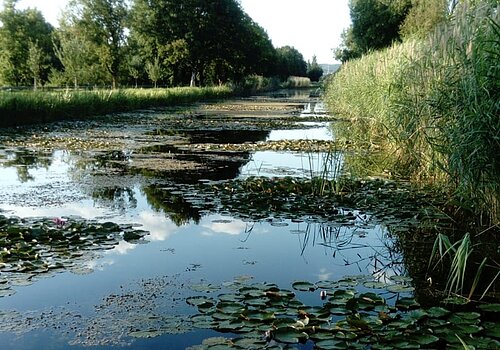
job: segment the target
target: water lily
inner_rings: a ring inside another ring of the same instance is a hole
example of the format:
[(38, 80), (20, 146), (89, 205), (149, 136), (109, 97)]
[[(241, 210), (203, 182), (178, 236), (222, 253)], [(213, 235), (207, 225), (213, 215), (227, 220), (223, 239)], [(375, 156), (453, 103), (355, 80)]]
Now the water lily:
[(52, 220), (56, 225), (59, 228), (63, 228), (65, 224), (67, 221), (68, 220), (58, 217)]

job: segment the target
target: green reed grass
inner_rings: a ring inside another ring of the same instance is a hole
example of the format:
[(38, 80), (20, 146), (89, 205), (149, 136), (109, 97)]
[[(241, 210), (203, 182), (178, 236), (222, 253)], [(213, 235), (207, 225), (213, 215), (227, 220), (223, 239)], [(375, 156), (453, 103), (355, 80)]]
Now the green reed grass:
[[(445, 292), (449, 295), (453, 293), (462, 295), (466, 294), (469, 300), (473, 297), (480, 282), (484, 268), (488, 264), (496, 273), (494, 277), (490, 279), (488, 284), (484, 289), (479, 299), (483, 298), (496, 282), (500, 274), (500, 266), (491, 263), (490, 258), (484, 257), (477, 268), (469, 266), (471, 263), (471, 256), (474, 250), (474, 247), (470, 233), (466, 233), (463, 237), (454, 243), (452, 243), (447, 235), (440, 234), (436, 237), (429, 261), (428, 269), (435, 269), (439, 264), (444, 265), (445, 259), (449, 261), (450, 267), (445, 288)], [(473, 273), (472, 283), (468, 292), (464, 290), (465, 284), (468, 279), (467, 273)], [(432, 264), (437, 256), (437, 261), (432, 267)]]
[(310, 78), (306, 77), (290, 76), (284, 84), (285, 89), (286, 88), (307, 88), (311, 86), (311, 82)]
[(441, 25), (434, 33), (424, 40), (409, 40), (385, 50), (373, 53), (344, 64), (339, 72), (328, 83), (326, 91), (326, 102), (332, 112), (351, 118), (350, 142), (361, 141), (365, 144), (382, 146), (397, 155), (400, 173), (416, 180), (432, 182), (448, 189), (454, 200), (462, 209), (473, 212), (480, 218), (484, 215), (490, 223), (498, 223), (500, 219), (500, 64), (500, 45), (499, 6), (490, 1), (462, 1), (448, 22)]
[(144, 108), (166, 106), (227, 97), (233, 94), (233, 89), (223, 86), (221, 87), (213, 87), (197, 88), (183, 87), (163, 89), (133, 89), (111, 90), (79, 91), (68, 90), (51, 92), (43, 91), (30, 91), (0, 92), (0, 127), (47, 122), (68, 119), (80, 119), (90, 116), (100, 115), (109, 113), (129, 111)]

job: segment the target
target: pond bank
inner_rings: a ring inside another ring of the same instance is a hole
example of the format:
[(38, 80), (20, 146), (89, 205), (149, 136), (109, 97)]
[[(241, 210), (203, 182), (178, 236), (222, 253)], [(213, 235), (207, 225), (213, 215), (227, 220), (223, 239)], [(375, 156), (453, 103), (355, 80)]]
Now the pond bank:
[(32, 91), (0, 92), (0, 127), (9, 127), (29, 124), (44, 123), (72, 119), (81, 119), (92, 116), (136, 110), (144, 108), (161, 107), (225, 98), (232, 96), (234, 92), (230, 87), (223, 87), (148, 89), (131, 89), (84, 91), (65, 90), (48, 92), (42, 91)]

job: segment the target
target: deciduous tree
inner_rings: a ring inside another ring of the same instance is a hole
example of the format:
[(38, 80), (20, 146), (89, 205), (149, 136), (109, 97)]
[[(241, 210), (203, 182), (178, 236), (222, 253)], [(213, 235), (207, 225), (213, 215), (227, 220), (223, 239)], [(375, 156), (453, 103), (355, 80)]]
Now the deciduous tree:
[(111, 78), (112, 87), (116, 88), (118, 83), (119, 73), (124, 55), (123, 48), (125, 44), (125, 26), (128, 13), (125, 0), (72, 0), (69, 5), (70, 25), (75, 26), (77, 30), (85, 34), (85, 38), (93, 44), (97, 53), (102, 66), (106, 68)]
[(46, 80), (48, 75), (50, 65), (54, 64), (54, 54), (52, 48), (51, 32), (53, 32), (53, 28), (44, 18), (40, 11), (33, 9), (19, 10), (15, 8), (17, 0), (4, 0), (4, 10), (0, 12), (0, 83), (11, 85), (30, 85), (32, 81), (33, 75), (29, 62), (30, 52), (30, 43), (35, 43), (40, 51), (40, 57), (47, 58), (47, 64), (40, 67), (40, 71), (38, 72), (39, 80)]

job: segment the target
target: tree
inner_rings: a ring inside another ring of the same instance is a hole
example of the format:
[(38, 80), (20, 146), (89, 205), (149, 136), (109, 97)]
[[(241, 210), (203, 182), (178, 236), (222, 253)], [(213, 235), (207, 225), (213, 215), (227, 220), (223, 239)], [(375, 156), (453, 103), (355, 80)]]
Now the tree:
[(150, 79), (154, 84), (154, 88), (157, 88), (157, 82), (162, 79), (163, 75), (163, 71), (160, 63), (160, 59), (158, 56), (152, 61), (153, 62), (149, 61), (146, 63), (146, 71)]
[(68, 13), (70, 17), (69, 23), (75, 27), (78, 32), (85, 33), (85, 39), (90, 41), (94, 46), (100, 62), (110, 75), (113, 89), (117, 87), (120, 69), (124, 55), (123, 48), (125, 44), (125, 25), (127, 17), (127, 8), (124, 0), (71, 0)]
[(422, 38), (426, 36), (436, 28), (441, 23), (446, 19), (448, 11), (448, 0), (412, 0), (412, 6), (409, 12), (401, 26), (400, 30), (401, 36), (405, 38), (410, 37)]
[(341, 45), (334, 49), (334, 56), (338, 61), (345, 62), (357, 58), (361, 57), (362, 53), (360, 49), (357, 45), (354, 39), (353, 35), (352, 26), (343, 31), (341, 35)]
[(143, 63), (142, 58), (138, 55), (133, 55), (129, 57), (127, 64), (129, 75), (134, 78), (135, 86), (136, 89), (138, 86), (138, 80), (142, 73), (143, 69)]
[(281, 79), (285, 80), (290, 76), (307, 76), (307, 64), (304, 59), (302, 55), (298, 50), (293, 47), (289, 46), (285, 46), (277, 49), (277, 72)]
[[(265, 71), (273, 60), (274, 52), (272, 45), (264, 30), (256, 25), (243, 11), (236, 0), (134, 0), (131, 13), (131, 30), (130, 37), (141, 47), (141, 51), (147, 60), (153, 60), (158, 55), (165, 66), (172, 70), (168, 73), (173, 82), (182, 79), (182, 83), (219, 84), (230, 80), (237, 81), (250, 72)], [(261, 66), (265, 62), (266, 67)]]
[(33, 80), (33, 86), (34, 90), (37, 90), (38, 85), (41, 78), (41, 73), (43, 69), (44, 65), (44, 57), (43, 50), (39, 46), (37, 42), (33, 43), (32, 41), (29, 41), (28, 46), (29, 46), (27, 63), (30, 70), (32, 74)]
[(317, 57), (314, 55), (311, 63), (308, 63), (307, 71), (307, 75), (310, 79), (311, 81), (315, 82), (319, 81), (319, 80), (323, 74), (323, 70), (319, 64), (317, 62)]
[(81, 84), (95, 84), (100, 80), (99, 75), (101, 68), (98, 55), (92, 43), (86, 38), (85, 33), (80, 31), (77, 27), (71, 26), (63, 22), (61, 26), (54, 36), (54, 50), (63, 67), (62, 76), (66, 83), (70, 82), (74, 85), (75, 89)]
[[(55, 56), (52, 47), (51, 35), (53, 31), (53, 27), (45, 20), (41, 12), (35, 9), (17, 10), (15, 7), (17, 0), (4, 0), (4, 10), (0, 12), (0, 83), (11, 85), (30, 85), (32, 82), (33, 74), (28, 60), (30, 56), (30, 43), (35, 44), (41, 52), (40, 57), (44, 58), (46, 64), (39, 67), (38, 76), (38, 80), (42, 82), (47, 79), (50, 66), (55, 65)], [(31, 54), (36, 54), (33, 50)]]
[(389, 46), (395, 41), (400, 40), (400, 27), (407, 15), (412, 5), (410, 0), (350, 0), (349, 5), (352, 23), (351, 27), (344, 32), (342, 45), (335, 50), (335, 57), (344, 62), (349, 59), (358, 57), (371, 50), (378, 50)]

